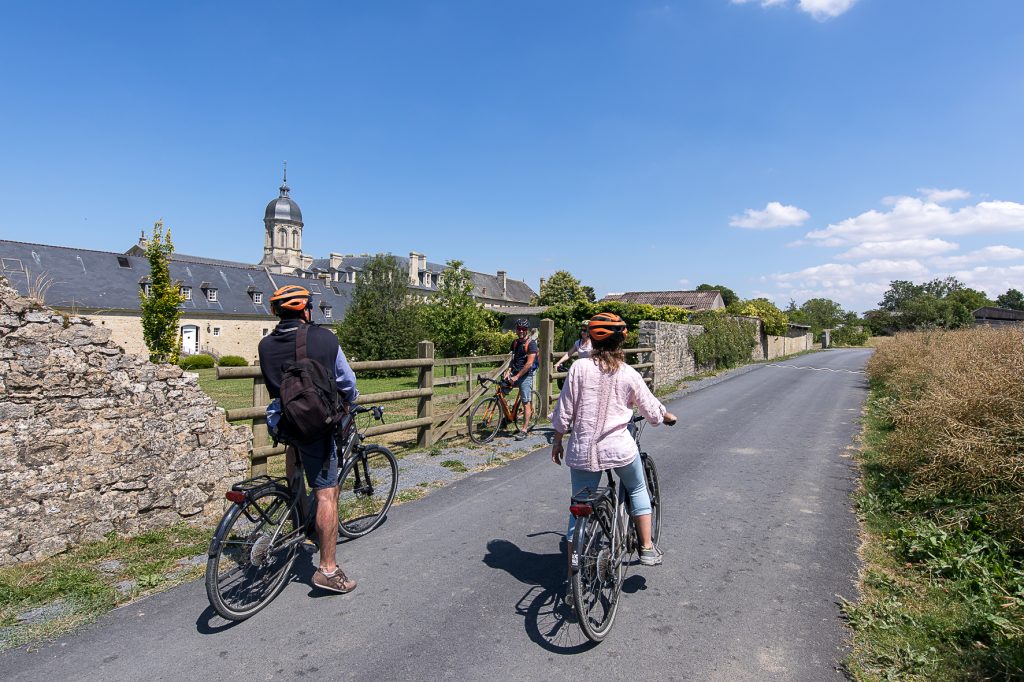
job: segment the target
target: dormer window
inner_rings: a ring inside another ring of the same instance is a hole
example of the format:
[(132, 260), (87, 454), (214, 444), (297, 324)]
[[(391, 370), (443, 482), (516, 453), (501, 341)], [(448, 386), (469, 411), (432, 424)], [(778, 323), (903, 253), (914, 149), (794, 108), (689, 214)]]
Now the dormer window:
[(192, 301), (192, 287), (186, 286), (181, 286), (180, 289), (180, 295), (183, 301)]
[(142, 284), (143, 293), (148, 297), (151, 293), (151, 284), (147, 283)]
[(258, 291), (252, 293), (253, 302), (257, 305), (262, 305), (263, 297), (263, 293)]
[(322, 309), (325, 318), (330, 319), (332, 318), (332, 307), (330, 306), (324, 306)]
[(117, 258), (120, 268), (126, 268), (130, 269), (132, 267), (130, 262), (127, 257), (122, 256), (118, 256)]
[(425, 272), (424, 275), (424, 286), (428, 288), (432, 286), (431, 281), (432, 283), (431, 273), (429, 272)]
[(209, 302), (217, 302), (218, 298), (217, 297), (217, 288), (207, 288), (205, 292), (206, 292), (206, 297)]

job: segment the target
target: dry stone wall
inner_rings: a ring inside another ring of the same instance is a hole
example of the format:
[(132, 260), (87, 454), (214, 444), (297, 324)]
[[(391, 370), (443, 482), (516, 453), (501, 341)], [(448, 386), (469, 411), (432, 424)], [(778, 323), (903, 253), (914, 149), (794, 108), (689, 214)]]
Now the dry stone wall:
[(134, 534), (186, 520), (197, 523), (212, 522), (223, 510), (223, 491), (246, 474), (251, 435), (246, 426), (230, 427), (222, 411), (198, 386), (196, 376), (171, 365), (158, 365), (126, 353), (110, 340), (111, 331), (84, 319), (61, 315), (21, 296), (0, 277), (0, 488), (6, 497), (0, 511), (0, 566), (49, 557), (79, 543), (100, 539), (109, 533)]
[(704, 326), (655, 321), (640, 320), (638, 343), (642, 347), (652, 347), (656, 349), (654, 360), (654, 390), (676, 384), (684, 378), (711, 369), (704, 367), (697, 367), (693, 352), (690, 347), (689, 339), (704, 332)]

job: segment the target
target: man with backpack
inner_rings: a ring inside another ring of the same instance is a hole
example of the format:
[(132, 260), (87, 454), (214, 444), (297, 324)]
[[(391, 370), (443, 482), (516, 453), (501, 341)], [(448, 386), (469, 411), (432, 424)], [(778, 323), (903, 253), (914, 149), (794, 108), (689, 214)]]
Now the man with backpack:
[(297, 450), (309, 488), (314, 491), (316, 502), (316, 525), (319, 542), (319, 567), (313, 577), (313, 585), (323, 589), (344, 594), (356, 588), (356, 582), (348, 578), (336, 563), (338, 482), (339, 469), (335, 431), (339, 421), (358, 396), (355, 377), (341, 349), (336, 334), (311, 323), (312, 304), (310, 291), (298, 285), (286, 285), (276, 290), (270, 299), (272, 312), (281, 319), (275, 330), (260, 341), (258, 349), (261, 372), (273, 402), (268, 408), (268, 425), (276, 437), (289, 443), (289, 457)]
[[(534, 373), (538, 366), (539, 351), (536, 341), (529, 337), (529, 322), (525, 319), (516, 320), (517, 337), (513, 342), (511, 353), (512, 357), (509, 369), (505, 372), (504, 379), (512, 387), (518, 387), (523, 404), (525, 424), (529, 424), (532, 416), (532, 409), (531, 398)], [(515, 434), (515, 440), (523, 440), (529, 436), (524, 429)]]

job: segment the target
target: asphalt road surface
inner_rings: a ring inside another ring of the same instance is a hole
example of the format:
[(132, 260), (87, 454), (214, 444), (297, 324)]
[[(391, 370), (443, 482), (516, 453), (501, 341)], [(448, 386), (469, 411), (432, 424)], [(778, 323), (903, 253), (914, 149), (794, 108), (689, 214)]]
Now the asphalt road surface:
[(360, 586), (351, 595), (327, 595), (309, 586), (313, 563), (300, 553), (295, 579), (274, 602), (251, 620), (234, 625), (219, 619), (208, 606), (202, 582), (188, 584), (112, 612), (92, 626), (33, 651), (17, 650), (0, 654), (0, 680), (156, 680), (333, 678), (338, 679), (433, 680), (521, 679), (838, 680), (847, 636), (836, 602), (855, 597), (857, 527), (850, 497), (857, 479), (849, 447), (855, 439), (866, 383), (862, 370), (870, 351), (836, 350), (763, 366), (671, 402), (680, 425), (646, 429), (643, 443), (659, 467), (663, 499), (663, 567), (630, 567), (614, 629), (601, 645), (589, 645), (556, 595), (562, 590), (564, 563), (557, 546), (567, 515), (568, 471), (551, 463), (545, 449), (498, 469), (478, 474), (393, 510), (385, 524), (371, 535), (339, 546), (340, 562)]

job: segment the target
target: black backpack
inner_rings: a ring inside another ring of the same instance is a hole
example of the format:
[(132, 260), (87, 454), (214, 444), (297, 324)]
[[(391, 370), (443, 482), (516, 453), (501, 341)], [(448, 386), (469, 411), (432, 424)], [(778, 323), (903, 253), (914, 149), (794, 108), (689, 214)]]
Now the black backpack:
[(307, 337), (309, 325), (300, 324), (296, 331), (296, 360), (283, 365), (280, 387), (280, 399), (282, 411), (281, 430), (286, 441), (301, 444), (311, 443), (332, 434), (346, 411), (341, 401), (330, 373), (322, 364), (307, 356)]

